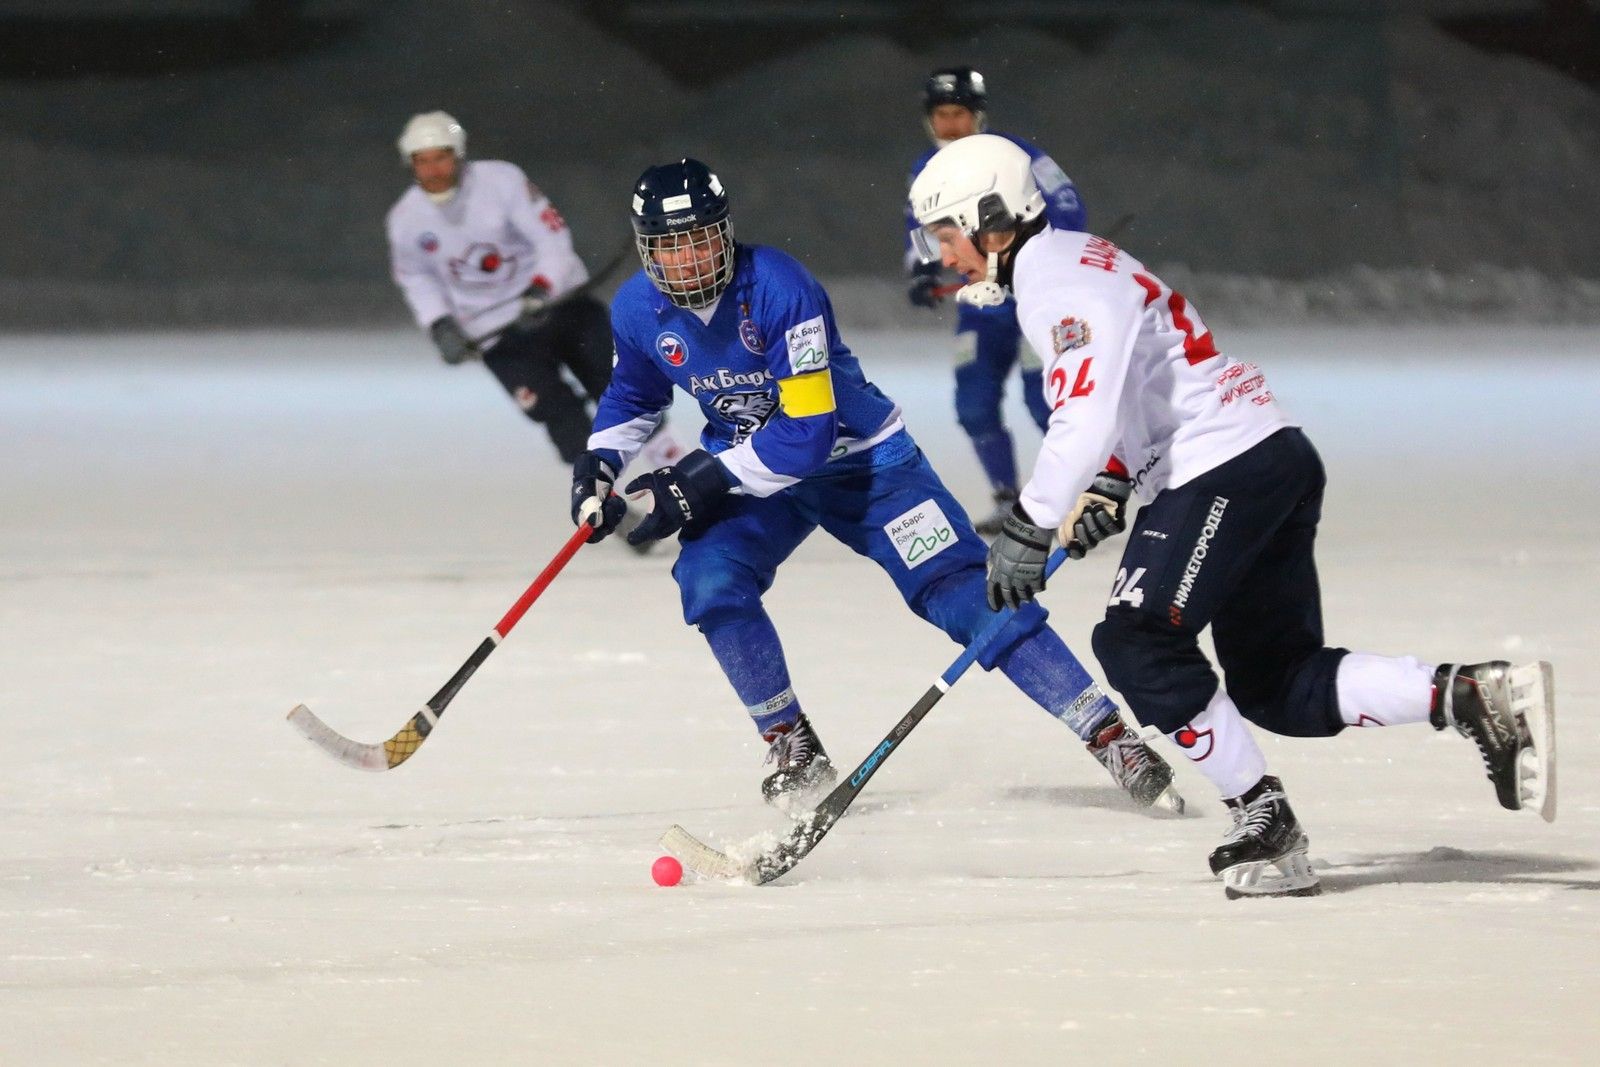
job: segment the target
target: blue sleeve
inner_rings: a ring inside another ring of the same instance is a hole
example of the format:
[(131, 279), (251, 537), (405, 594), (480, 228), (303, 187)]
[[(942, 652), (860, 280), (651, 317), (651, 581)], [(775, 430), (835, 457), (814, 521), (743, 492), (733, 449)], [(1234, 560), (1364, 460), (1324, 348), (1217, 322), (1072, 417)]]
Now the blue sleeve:
[(614, 454), (615, 468), (620, 471), (634, 456), (660, 423), (673, 401), (673, 382), (656, 365), (648, 352), (633, 340), (629, 331), (623, 293), (619, 293), (613, 308), (613, 335), (616, 356), (610, 382), (598, 401), (588, 448)]
[(1076, 186), (1059, 165), (1042, 149), (1020, 138), (1004, 135), (1024, 149), (1033, 161), (1031, 171), (1044, 196), (1046, 204), (1045, 211), (1047, 220), (1054, 228), (1083, 232), (1087, 230), (1087, 212)]
[[(758, 251), (760, 280), (753, 304), (753, 315), (763, 337), (768, 370), (780, 389), (780, 405), (766, 423), (745, 441), (718, 455), (730, 472), (753, 495), (766, 496), (813, 473), (828, 461), (838, 435), (838, 414), (832, 398), (829, 354), (842, 348), (831, 306), (822, 287), (799, 263), (769, 248)], [(828, 409), (797, 417), (784, 409), (782, 399), (785, 379), (818, 374), (826, 376), (825, 382), (808, 379), (815, 386), (827, 385)]]

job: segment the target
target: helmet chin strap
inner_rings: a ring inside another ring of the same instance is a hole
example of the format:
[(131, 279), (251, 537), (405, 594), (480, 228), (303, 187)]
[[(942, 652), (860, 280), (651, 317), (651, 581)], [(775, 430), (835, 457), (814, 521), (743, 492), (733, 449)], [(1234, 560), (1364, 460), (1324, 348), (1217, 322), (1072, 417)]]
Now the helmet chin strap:
[(1007, 296), (1005, 288), (996, 282), (999, 266), (999, 253), (989, 252), (987, 258), (987, 273), (984, 281), (967, 284), (956, 293), (956, 302), (979, 308), (997, 307), (1005, 303)]

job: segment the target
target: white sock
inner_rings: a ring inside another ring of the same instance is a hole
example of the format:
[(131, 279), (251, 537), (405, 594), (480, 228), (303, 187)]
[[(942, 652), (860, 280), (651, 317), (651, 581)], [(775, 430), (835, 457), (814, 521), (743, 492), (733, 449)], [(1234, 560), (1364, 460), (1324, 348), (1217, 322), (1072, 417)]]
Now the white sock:
[(1186, 726), (1168, 735), (1181, 752), (1217, 787), (1223, 799), (1237, 798), (1257, 783), (1266, 772), (1266, 762), (1242, 715), (1224, 690), (1220, 686), (1205, 710)]
[(1342, 658), (1337, 672), (1336, 687), (1340, 716), (1347, 725), (1363, 727), (1401, 725), (1428, 721), (1432, 700), (1432, 688), (1435, 666), (1423, 663), (1412, 657), (1389, 657), (1353, 652)]

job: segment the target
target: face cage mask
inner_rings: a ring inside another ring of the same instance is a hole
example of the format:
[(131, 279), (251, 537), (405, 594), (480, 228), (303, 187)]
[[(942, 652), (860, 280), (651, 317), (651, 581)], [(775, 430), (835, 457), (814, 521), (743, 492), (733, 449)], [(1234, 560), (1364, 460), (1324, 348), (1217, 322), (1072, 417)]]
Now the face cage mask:
[[(711, 225), (684, 232), (659, 235), (636, 234), (636, 247), (646, 274), (657, 288), (676, 306), (687, 309), (704, 308), (716, 300), (731, 282), (735, 261), (735, 247), (730, 219), (725, 218)], [(657, 252), (694, 253), (684, 257), (690, 261), (704, 263), (693, 276), (669, 279), (666, 266), (656, 260)]]

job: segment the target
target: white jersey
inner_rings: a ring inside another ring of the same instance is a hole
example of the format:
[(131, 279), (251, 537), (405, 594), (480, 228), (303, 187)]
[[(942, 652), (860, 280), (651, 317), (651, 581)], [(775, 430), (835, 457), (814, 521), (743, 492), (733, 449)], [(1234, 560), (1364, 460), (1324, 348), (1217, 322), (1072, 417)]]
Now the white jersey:
[(443, 204), (436, 204), (414, 183), (391, 208), (386, 221), (393, 275), (420, 326), (426, 327), (444, 315), (453, 315), (469, 337), (481, 337), (514, 322), (521, 310), (518, 298), (531, 284), (539, 283), (557, 297), (588, 280), (588, 271), (574, 250), (570, 232), (560, 214), (517, 165), (503, 161), (475, 160), (466, 162), (455, 195)]
[(1012, 283), (1021, 327), (1029, 343), (1045, 359), (1045, 395), (1054, 408), (1032, 477), (1020, 495), (1024, 510), (1039, 526), (1058, 527), (1111, 455), (1124, 464), (1141, 499), (1148, 501), (1165, 488), (1180, 486), (1243, 452), (1283, 428), (1295, 425), (1278, 405), (1259, 368), (1221, 354), (1197, 312), (1139, 262), (1104, 238), (1048, 228), (1027, 242), (1015, 258)]

